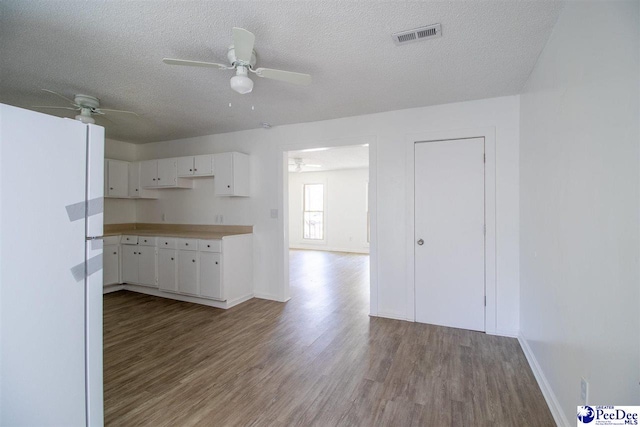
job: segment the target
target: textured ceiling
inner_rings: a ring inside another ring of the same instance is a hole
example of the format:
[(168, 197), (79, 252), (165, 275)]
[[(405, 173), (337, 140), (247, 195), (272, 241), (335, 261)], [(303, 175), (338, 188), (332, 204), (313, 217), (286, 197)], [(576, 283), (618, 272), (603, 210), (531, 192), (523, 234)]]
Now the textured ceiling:
[[(63, 100), (38, 90), (45, 87), (71, 98), (78, 93), (100, 97), (102, 107), (137, 111), (141, 118), (113, 114), (105, 125), (109, 138), (140, 143), (257, 128), (261, 122), (280, 125), (514, 94), (521, 90), (556, 21), (563, 3), (556, 1), (487, 1), (363, 2), (201, 1), (48, 1), (1, 0), (0, 5), (0, 102), (28, 108), (32, 105), (65, 105)], [(232, 71), (164, 65), (163, 56), (225, 63), (233, 25), (245, 28), (255, 34), (258, 66), (310, 73), (314, 80), (308, 88), (255, 77), (254, 93), (240, 96), (228, 87)], [(441, 22), (443, 37), (395, 47), (390, 33)]]
[[(295, 159), (302, 159), (301, 172), (316, 172), (332, 170), (362, 168), (367, 168), (369, 156), (368, 145), (356, 145), (354, 146), (336, 147), (332, 148), (291, 151), (288, 152), (289, 162), (289, 172), (296, 172)], [(306, 165), (316, 165), (320, 167), (304, 166)]]

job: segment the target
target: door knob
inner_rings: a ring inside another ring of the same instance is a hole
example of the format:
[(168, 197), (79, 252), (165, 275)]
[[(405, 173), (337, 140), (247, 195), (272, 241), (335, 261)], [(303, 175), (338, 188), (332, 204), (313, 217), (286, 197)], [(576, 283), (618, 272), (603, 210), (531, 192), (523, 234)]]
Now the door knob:
[(424, 240), (423, 239), (419, 239), (417, 242), (418, 245), (422, 246), (424, 244)]

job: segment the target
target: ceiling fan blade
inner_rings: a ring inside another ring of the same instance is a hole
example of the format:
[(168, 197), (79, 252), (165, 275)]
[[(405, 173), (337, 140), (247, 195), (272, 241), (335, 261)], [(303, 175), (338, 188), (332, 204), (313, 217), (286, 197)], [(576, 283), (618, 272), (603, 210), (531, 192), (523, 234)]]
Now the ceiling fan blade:
[(35, 108), (54, 109), (64, 109), (68, 110), (77, 111), (80, 109), (78, 108), (65, 107), (53, 106), (31, 106), (31, 108)]
[(99, 113), (104, 112), (117, 113), (121, 113), (132, 114), (139, 117), (140, 116), (136, 113), (131, 111), (122, 110), (108, 109), (100, 108), (96, 110)]
[(244, 29), (236, 27), (233, 27), (233, 40), (236, 59), (241, 61), (247, 64), (249, 64), (251, 60), (255, 38), (254, 34)]
[(308, 74), (293, 72), (272, 69), (264, 68), (258, 68), (254, 71), (257, 75), (264, 78), (277, 80), (294, 84), (301, 85), (308, 85), (312, 82), (312, 77)]
[(73, 105), (76, 105), (74, 100), (72, 100), (56, 92), (46, 89), (41, 89), (41, 90), (52, 94), (57, 96), (65, 100)]
[(232, 68), (222, 64), (208, 62), (187, 60), (167, 58), (163, 58), (163, 63), (171, 65), (193, 66), (200, 67), (211, 67), (221, 69), (228, 69)]

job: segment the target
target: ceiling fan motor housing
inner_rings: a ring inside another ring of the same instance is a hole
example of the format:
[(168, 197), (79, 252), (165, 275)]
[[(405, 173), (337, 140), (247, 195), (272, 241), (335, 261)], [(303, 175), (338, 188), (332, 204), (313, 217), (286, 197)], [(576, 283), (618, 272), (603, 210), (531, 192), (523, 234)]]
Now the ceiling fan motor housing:
[(253, 69), (254, 68), (257, 61), (257, 55), (255, 50), (252, 51), (251, 59), (249, 63), (248, 64), (243, 61), (238, 61), (235, 54), (235, 50), (233, 45), (231, 45), (228, 50), (227, 56), (229, 61), (231, 65), (235, 66), (242, 65), (248, 66)]

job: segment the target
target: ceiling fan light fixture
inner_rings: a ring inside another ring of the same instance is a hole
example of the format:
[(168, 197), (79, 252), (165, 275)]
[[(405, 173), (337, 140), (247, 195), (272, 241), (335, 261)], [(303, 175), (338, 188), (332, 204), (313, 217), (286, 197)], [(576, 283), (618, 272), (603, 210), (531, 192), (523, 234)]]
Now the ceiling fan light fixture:
[(253, 81), (246, 75), (248, 74), (246, 66), (238, 66), (236, 73), (237, 74), (230, 79), (230, 85), (232, 89), (240, 94), (246, 94), (251, 92), (253, 88)]
[(95, 122), (91, 114), (91, 110), (90, 109), (85, 107), (81, 107), (81, 113), (74, 118), (79, 121), (80, 121), (85, 124), (94, 124)]

